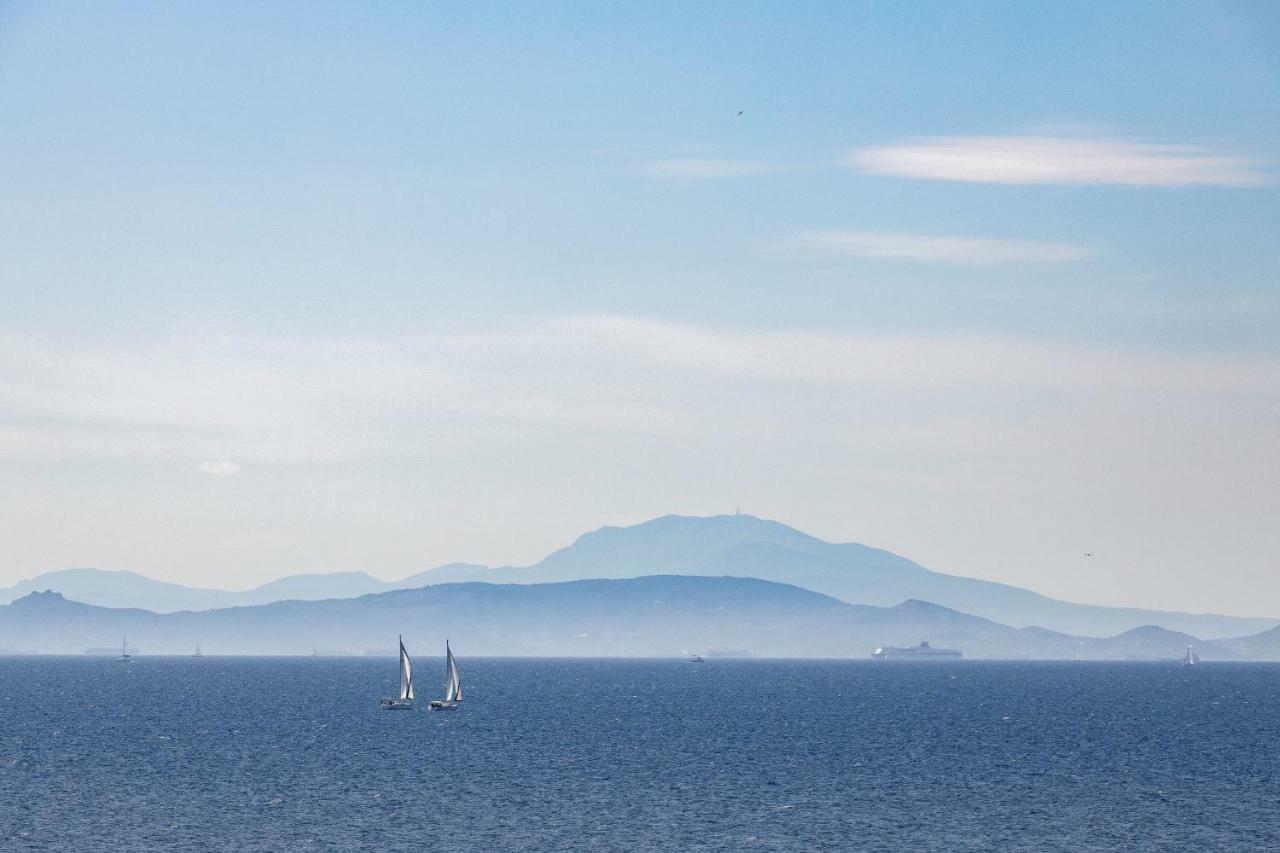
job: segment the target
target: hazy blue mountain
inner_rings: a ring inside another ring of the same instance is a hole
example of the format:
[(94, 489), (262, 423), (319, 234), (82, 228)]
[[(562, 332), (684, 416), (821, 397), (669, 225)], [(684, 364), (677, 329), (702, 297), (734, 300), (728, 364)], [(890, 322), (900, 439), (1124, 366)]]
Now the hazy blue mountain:
[[(889, 605), (915, 598), (1010, 625), (1037, 626), (1073, 635), (1108, 636), (1153, 622), (1174, 630), (1212, 636), (1252, 633), (1277, 626), (1277, 620), (1106, 607), (1065, 602), (1013, 586), (935, 572), (888, 551), (857, 544), (831, 544), (777, 522), (746, 515), (691, 517), (670, 515), (630, 527), (605, 527), (587, 534), (532, 566), (476, 570), (468, 576), (451, 575), (450, 580), (482, 580), (505, 583), (549, 582), (589, 578), (625, 578), (657, 573), (751, 577), (792, 584), (854, 603)], [(430, 580), (431, 571), (417, 577)]]
[(1251, 636), (1213, 640), (1214, 645), (1227, 650), (1231, 653), (1240, 657), (1259, 660), (1280, 661), (1280, 626)]
[(291, 599), (312, 600), (353, 597), (408, 586), (408, 582), (392, 583), (379, 580), (363, 572), (290, 575), (247, 591), (231, 591), (192, 587), (159, 581), (129, 571), (109, 571), (87, 568), (49, 572), (0, 590), (0, 603), (7, 603), (37, 590), (53, 590), (72, 600), (109, 607), (139, 608), (161, 613), (262, 604)]
[(318, 600), (330, 598), (350, 598), (395, 589), (398, 585), (379, 580), (363, 572), (342, 572), (325, 574), (302, 574), (287, 576), (247, 591), (233, 594), (235, 603), (240, 606), (262, 604), (288, 600)]
[(1188, 646), (1192, 646), (1201, 659), (1207, 661), (1235, 660), (1250, 656), (1240, 654), (1216, 643), (1203, 641), (1193, 636), (1180, 632), (1171, 631), (1155, 625), (1146, 625), (1131, 630), (1114, 637), (1094, 640), (1089, 644), (1091, 656), (1119, 659), (1138, 660), (1165, 660), (1182, 658)]
[[(86, 648), (116, 644), (125, 633), (144, 652), (187, 653), (198, 639), (207, 653), (308, 653), (313, 647), (357, 653), (393, 645), (398, 633), (420, 654), (435, 654), (447, 636), (470, 654), (589, 655), (675, 655), (714, 648), (750, 648), (762, 654), (866, 656), (886, 627), (881, 609), (855, 606), (798, 588), (749, 579), (678, 577), (660, 577), (615, 581), (599, 580), (537, 585), (446, 584), (345, 599), (279, 602), (268, 605), (206, 611), (158, 614), (132, 609), (109, 609), (69, 601), (55, 593), (36, 593), (0, 608), (0, 645), (31, 651), (77, 653)], [(907, 635), (897, 639), (912, 643), (925, 624), (914, 614)]]
[(484, 577), (489, 570), (488, 566), (466, 563), (450, 563), (414, 574), (395, 583), (394, 587), (400, 589), (410, 589), (442, 583), (450, 583), (476, 580)]
[(749, 577), (794, 585), (851, 603), (890, 606), (911, 599), (928, 601), (1005, 625), (1039, 627), (1069, 635), (1107, 637), (1148, 624), (1200, 636), (1243, 636), (1278, 626), (1279, 621), (1086, 605), (1060, 601), (1013, 586), (934, 572), (893, 553), (858, 544), (829, 543), (777, 522), (741, 515), (701, 518), (670, 515), (630, 527), (605, 527), (589, 533), (531, 566), (493, 568), (457, 562), (387, 583), (359, 571), (327, 575), (292, 575), (245, 592), (193, 589), (151, 580), (131, 573), (95, 573), (94, 569), (53, 572), (0, 591), (0, 602), (10, 601), (35, 589), (53, 589), (74, 600), (107, 606), (136, 607), (165, 612), (269, 603), (273, 601), (343, 598), (434, 584), (474, 581), (507, 584), (543, 583), (574, 580), (631, 578), (658, 574)]
[(620, 580), (596, 580), (526, 585), (448, 584), (341, 599), (278, 602), (267, 605), (161, 615), (144, 610), (104, 608), (70, 601), (55, 592), (34, 593), (0, 608), (0, 646), (24, 652), (80, 653), (92, 647), (113, 647), (124, 634), (143, 653), (189, 654), (198, 640), (208, 654), (306, 654), (314, 648), (357, 654), (395, 646), (392, 638), (400, 634), (419, 658), (438, 654), (447, 636), (461, 655), (677, 655), (719, 649), (747, 649), (760, 656), (865, 657), (878, 645), (913, 645), (925, 639), (936, 646), (958, 648), (969, 657), (1082, 658), (1176, 658), (1190, 641), (1207, 657), (1230, 656), (1186, 636), (1144, 629), (1107, 640), (1076, 638), (1040, 629), (1016, 629), (925, 602), (908, 601), (892, 607), (853, 605), (797, 587), (752, 579), (661, 576)]
[(110, 571), (91, 568), (75, 568), (45, 573), (0, 590), (0, 603), (7, 603), (39, 590), (54, 590), (73, 600), (107, 607), (126, 608), (133, 607), (159, 612), (169, 612), (187, 609), (204, 609), (232, 606), (236, 603), (236, 593), (220, 590), (197, 588), (155, 580), (130, 571)]

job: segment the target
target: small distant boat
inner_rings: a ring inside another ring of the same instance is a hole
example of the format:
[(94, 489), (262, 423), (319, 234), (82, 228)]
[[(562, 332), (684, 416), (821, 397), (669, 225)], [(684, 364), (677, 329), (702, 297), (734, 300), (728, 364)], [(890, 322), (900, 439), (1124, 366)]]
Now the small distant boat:
[(1188, 645), (1186, 652), (1181, 661), (1183, 666), (1192, 666), (1200, 663), (1200, 658), (1191, 645)]
[(702, 655), (696, 654), (690, 655), (689, 662), (692, 663), (704, 663), (705, 659)]
[(456, 662), (451, 650), (448, 640), (446, 640), (446, 670), (445, 695), (442, 700), (433, 700), (429, 705), (430, 710), (452, 710), (459, 707), (462, 697), (460, 678)]
[(400, 664), (400, 687), (398, 697), (385, 697), (380, 700), (380, 707), (384, 710), (412, 710), (414, 697), (412, 681), (411, 662), (404, 645), (401, 636), (399, 644)]
[(127, 643), (127, 636), (122, 638), (121, 655), (118, 661), (124, 663), (133, 663), (133, 658), (128, 650)]
[(201, 647), (197, 639), (193, 656), (194, 657), (198, 658), (203, 656), (202, 653)]

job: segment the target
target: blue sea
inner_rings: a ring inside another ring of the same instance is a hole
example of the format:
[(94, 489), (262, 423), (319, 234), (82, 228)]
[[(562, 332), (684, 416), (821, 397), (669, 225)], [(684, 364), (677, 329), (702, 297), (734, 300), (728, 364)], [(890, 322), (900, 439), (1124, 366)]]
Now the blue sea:
[[(398, 670), (394, 659), (143, 658), (130, 665), (103, 658), (0, 658), (0, 850), (112, 851), (588, 851), (823, 851), (1271, 851), (1280, 850), (1280, 666), (1233, 664), (982, 663), (890, 664), (857, 661), (672, 661), (461, 658), (465, 706), (453, 713), (379, 711), (376, 700), (394, 689)], [(444, 662), (417, 658), (418, 699), (432, 699)]]

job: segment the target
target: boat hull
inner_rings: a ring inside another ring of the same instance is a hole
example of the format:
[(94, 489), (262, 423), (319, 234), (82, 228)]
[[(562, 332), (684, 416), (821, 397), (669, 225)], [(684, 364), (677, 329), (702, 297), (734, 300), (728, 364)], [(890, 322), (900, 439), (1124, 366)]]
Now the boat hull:
[(380, 708), (383, 710), (413, 710), (413, 701), (389, 698), (380, 699)]
[(455, 702), (448, 702), (441, 700), (434, 700), (429, 705), (429, 710), (455, 710), (459, 707), (459, 703)]

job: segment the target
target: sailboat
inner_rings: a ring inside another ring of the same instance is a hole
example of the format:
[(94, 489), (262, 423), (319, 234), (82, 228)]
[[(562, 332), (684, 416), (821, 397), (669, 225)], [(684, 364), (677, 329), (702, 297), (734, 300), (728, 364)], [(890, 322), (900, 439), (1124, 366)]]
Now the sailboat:
[(132, 663), (133, 659), (128, 650), (127, 643), (127, 636), (122, 638), (122, 653), (118, 661), (124, 663)]
[(452, 710), (458, 708), (462, 698), (462, 693), (459, 674), (456, 662), (448, 642), (446, 639), (446, 671), (445, 694), (443, 700), (433, 700), (428, 707), (432, 710)]
[(1182, 666), (1192, 666), (1198, 664), (1200, 661), (1200, 657), (1194, 651), (1192, 646), (1188, 645), (1187, 650), (1182, 660)]
[(202, 652), (198, 639), (195, 645), (195, 649), (193, 657), (202, 657)]
[(384, 710), (412, 710), (414, 697), (412, 682), (411, 662), (404, 645), (401, 636), (399, 644), (400, 664), (400, 687), (398, 697), (385, 697), (380, 700), (380, 707)]

